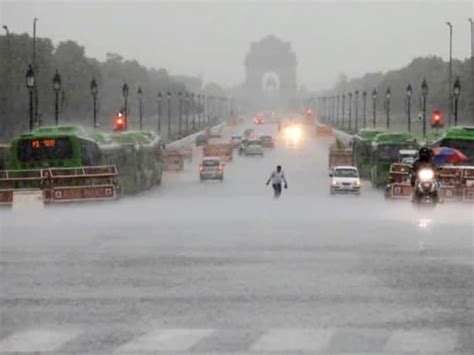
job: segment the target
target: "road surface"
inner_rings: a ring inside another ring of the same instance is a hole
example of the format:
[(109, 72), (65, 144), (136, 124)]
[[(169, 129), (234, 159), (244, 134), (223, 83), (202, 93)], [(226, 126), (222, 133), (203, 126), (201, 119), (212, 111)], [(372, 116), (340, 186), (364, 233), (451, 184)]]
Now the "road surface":
[[(361, 196), (329, 196), (327, 161), (328, 139), (307, 139), (296, 146), (288, 146), (282, 140), (262, 158), (236, 157), (226, 165), (224, 182), (199, 182), (197, 169), (199, 150), (185, 171), (165, 174), (162, 188), (112, 203), (51, 207), (38, 211), (0, 211), (1, 225), (0, 352), (89, 353), (172, 354), (474, 354), (473, 208), (469, 205), (442, 205), (431, 211), (415, 211), (407, 201), (385, 201), (380, 192), (365, 184)], [(282, 165), (290, 185), (279, 200), (275, 200), (265, 182), (276, 163)], [(258, 127), (262, 131), (277, 133), (274, 125)]]

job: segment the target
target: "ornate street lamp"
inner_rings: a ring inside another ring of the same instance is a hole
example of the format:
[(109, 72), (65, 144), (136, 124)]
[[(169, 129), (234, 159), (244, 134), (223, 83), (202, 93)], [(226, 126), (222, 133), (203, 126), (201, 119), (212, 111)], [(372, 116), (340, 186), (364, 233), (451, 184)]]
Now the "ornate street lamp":
[(124, 130), (127, 130), (128, 126), (128, 101), (129, 89), (127, 83), (124, 83), (122, 87), (122, 96), (124, 100), (123, 113), (125, 117), (125, 121)]
[(458, 76), (455, 81), (453, 86), (454, 104), (454, 125), (457, 126), (458, 120), (458, 101), (460, 94), (461, 90), (461, 86), (460, 79)]
[(406, 89), (407, 110), (407, 117), (408, 131), (410, 134), (411, 130), (411, 100), (413, 91), (412, 88), (411, 84), (408, 84), (407, 88)]
[(428, 93), (428, 87), (427, 83), (425, 79), (423, 79), (421, 87), (422, 98), (422, 102), (423, 126), (423, 137), (427, 136), (426, 135), (426, 100)]
[(55, 123), (57, 127), (59, 123), (59, 93), (61, 89), (61, 78), (59, 73), (57, 69), (56, 71), (52, 81), (53, 85), (53, 89), (55, 93)]
[(376, 104), (377, 94), (377, 90), (374, 88), (372, 92), (373, 108), (373, 128), (376, 128)]
[(35, 86), (35, 75), (33, 67), (29, 64), (25, 77), (25, 81), (29, 94), (29, 130), (32, 131), (34, 127), (34, 120), (33, 99), (33, 94)]
[(93, 78), (90, 83), (91, 94), (93, 99), (93, 127), (96, 128), (98, 127), (97, 116), (97, 108), (96, 103), (98, 91), (98, 86), (96, 81), (95, 78)]
[(386, 91), (386, 129), (389, 130), (390, 126), (390, 105), (391, 91), (389, 86)]

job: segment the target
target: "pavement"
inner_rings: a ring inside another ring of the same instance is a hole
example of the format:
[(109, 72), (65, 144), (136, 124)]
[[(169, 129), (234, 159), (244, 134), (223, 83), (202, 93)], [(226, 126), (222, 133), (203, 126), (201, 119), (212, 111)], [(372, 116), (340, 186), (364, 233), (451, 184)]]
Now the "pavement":
[[(183, 172), (166, 172), (162, 187), (114, 202), (48, 207), (42, 210), (0, 211), (0, 353), (91, 354), (343, 354), (474, 354), (474, 348), (474, 224), (474, 209), (470, 204), (445, 204), (429, 210), (416, 210), (409, 202), (385, 200), (382, 193), (364, 182), (361, 196), (329, 196), (327, 154), (331, 139), (307, 137), (296, 145), (279, 138), (275, 149), (266, 149), (264, 158), (235, 156), (233, 161), (226, 164), (224, 181), (199, 182), (198, 168), (200, 149)], [(282, 165), (290, 186), (279, 199), (275, 199), (265, 181), (277, 163)], [(277, 134), (274, 124), (256, 127), (261, 132)]]

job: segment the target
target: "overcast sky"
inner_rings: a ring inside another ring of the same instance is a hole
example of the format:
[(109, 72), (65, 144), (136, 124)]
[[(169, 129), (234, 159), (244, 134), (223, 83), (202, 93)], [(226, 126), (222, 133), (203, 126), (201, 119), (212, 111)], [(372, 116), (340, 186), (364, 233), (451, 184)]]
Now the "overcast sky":
[(88, 56), (104, 59), (106, 52), (116, 52), (128, 59), (135, 59), (147, 66), (168, 69), (172, 74), (201, 75), (205, 81), (215, 81), (225, 86), (241, 83), (244, 77), (243, 62), (251, 41), (257, 41), (270, 33), (291, 42), (298, 59), (298, 83), (313, 89), (321, 89), (332, 85), (341, 71), (352, 77), (362, 75), (367, 72), (385, 71), (402, 67), (418, 56), (436, 55), (448, 59), (449, 31), (445, 21), (451, 21), (454, 26), (453, 56), (464, 59), (470, 55), (470, 30), (468, 17), (473, 17), (473, 0), (425, 1), (285, 1), (134, 1), (77, 0), (61, 1), (30, 0), (0, 0), (0, 22), (15, 33), (32, 32), (32, 19), (38, 17), (37, 36), (52, 38), (55, 43), (70, 38), (84, 46)]

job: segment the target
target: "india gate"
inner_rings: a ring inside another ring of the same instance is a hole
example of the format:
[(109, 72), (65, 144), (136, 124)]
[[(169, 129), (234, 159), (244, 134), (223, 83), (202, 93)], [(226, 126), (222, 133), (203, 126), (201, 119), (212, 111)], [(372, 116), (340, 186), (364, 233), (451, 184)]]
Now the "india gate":
[(253, 108), (258, 110), (279, 109), (289, 109), (295, 107), (296, 103), (297, 87), (296, 69), (297, 65), (296, 55), (292, 50), (290, 42), (286, 42), (272, 35), (270, 35), (257, 42), (252, 42), (250, 50), (246, 56), (245, 61), (245, 81), (243, 85), (243, 93), (244, 98)]

